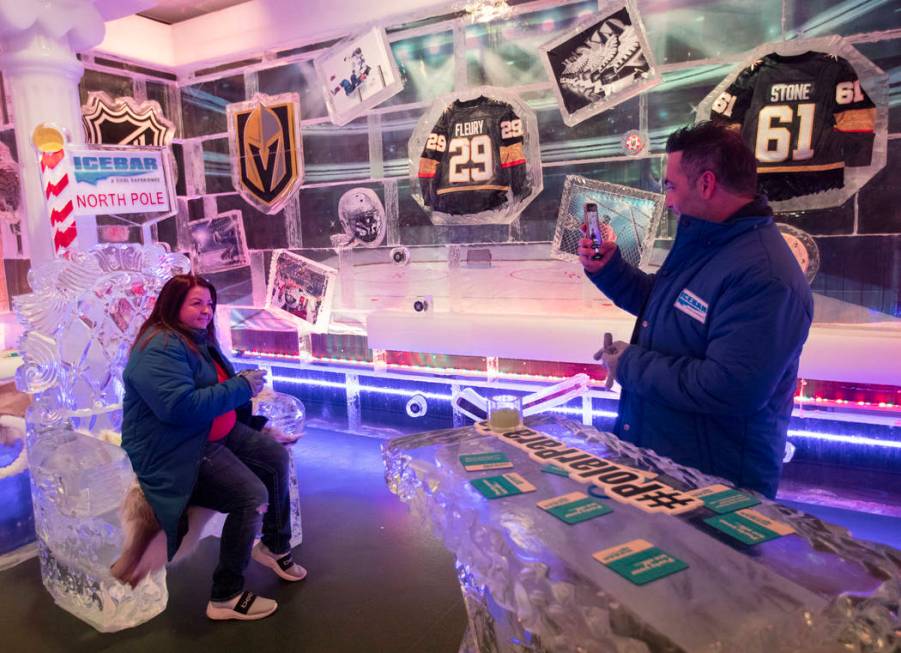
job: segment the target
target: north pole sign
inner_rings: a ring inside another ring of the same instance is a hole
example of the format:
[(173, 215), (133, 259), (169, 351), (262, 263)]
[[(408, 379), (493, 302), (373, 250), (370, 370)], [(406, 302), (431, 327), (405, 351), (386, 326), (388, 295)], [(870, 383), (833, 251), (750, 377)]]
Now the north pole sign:
[(158, 220), (175, 213), (174, 161), (167, 147), (138, 147), (95, 145), (72, 145), (65, 130), (49, 123), (42, 123), (35, 127), (32, 138), (39, 160), (42, 186), (46, 202), (54, 249), (56, 256), (64, 256), (78, 246), (76, 217), (103, 214), (140, 214), (142, 220), (152, 219)]
[(70, 154), (75, 184), (74, 210), (76, 215), (90, 215), (114, 213), (118, 215), (134, 213), (170, 213), (174, 211), (175, 195), (171, 192), (170, 175), (165, 148), (99, 148), (95, 146), (70, 146), (66, 149)]

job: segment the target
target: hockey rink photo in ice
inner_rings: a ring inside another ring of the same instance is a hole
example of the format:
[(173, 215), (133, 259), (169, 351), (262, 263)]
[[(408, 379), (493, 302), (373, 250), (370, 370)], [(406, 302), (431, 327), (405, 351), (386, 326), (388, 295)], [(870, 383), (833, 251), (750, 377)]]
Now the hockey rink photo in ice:
[(582, 236), (581, 228), (586, 204), (595, 204), (603, 239), (616, 242), (624, 259), (630, 264), (637, 267), (643, 263), (650, 251), (659, 225), (665, 210), (664, 195), (643, 191), (625, 186), (597, 181), (569, 174), (565, 181), (554, 237), (551, 247), (551, 256), (556, 259), (578, 262), (578, 244)]
[(304, 322), (318, 330), (324, 330), (328, 325), (337, 272), (334, 268), (322, 265), (312, 260), (285, 250), (278, 250), (274, 254), (271, 264), (266, 308), (279, 311), (294, 319)]
[(314, 62), (331, 119), (337, 125), (345, 124), (367, 109), (372, 107), (398, 92), (403, 85), (394, 55), (391, 51), (384, 29), (373, 28), (357, 36), (343, 41), (332, 47)]
[(556, 94), (564, 122), (572, 126), (658, 84), (661, 79), (654, 66), (653, 57), (636, 9), (630, 2), (617, 1), (603, 6), (598, 13), (540, 47), (544, 62)]
[(249, 261), (241, 211), (230, 211), (213, 218), (195, 221), (189, 224), (191, 239), (191, 257), (196, 271), (208, 274), (247, 266)]

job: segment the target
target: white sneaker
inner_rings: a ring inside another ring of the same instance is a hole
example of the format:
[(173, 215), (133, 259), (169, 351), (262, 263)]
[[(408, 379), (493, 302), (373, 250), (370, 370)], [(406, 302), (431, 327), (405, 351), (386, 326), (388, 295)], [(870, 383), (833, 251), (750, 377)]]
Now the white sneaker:
[(264, 618), (275, 612), (278, 606), (274, 600), (258, 596), (251, 592), (246, 591), (228, 601), (222, 602), (209, 602), (206, 609), (206, 616), (212, 620), (256, 620)]
[(292, 551), (289, 551), (283, 555), (279, 556), (271, 552), (262, 542), (258, 542), (252, 549), (252, 558), (261, 564), (270, 568), (281, 578), (288, 581), (300, 581), (306, 577), (307, 571), (301, 566), (293, 561)]

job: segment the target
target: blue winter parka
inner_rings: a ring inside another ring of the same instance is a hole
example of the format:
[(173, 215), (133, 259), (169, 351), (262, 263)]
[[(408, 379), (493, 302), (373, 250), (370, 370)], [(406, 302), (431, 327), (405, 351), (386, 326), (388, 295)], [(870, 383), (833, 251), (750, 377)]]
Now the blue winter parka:
[(589, 278), (618, 306), (638, 317), (630, 345), (620, 357), (616, 377), (622, 387), (615, 433), (621, 438), (702, 471), (726, 478), (738, 485), (774, 498), (777, 490), (801, 352), (813, 318), (813, 299), (807, 280), (775, 224), (765, 199), (760, 197), (720, 224), (682, 215), (672, 249), (657, 274), (647, 274), (627, 264), (617, 251), (610, 263)]
[[(167, 536), (167, 553), (171, 561), (187, 528), (184, 512), (194, 488), (203, 451), (214, 419), (231, 410), (237, 410), (238, 419), (253, 426), (250, 407), (251, 391), (249, 383), (235, 374), (232, 366), (215, 345), (207, 342), (205, 331), (197, 331), (190, 347), (185, 337), (168, 330), (158, 330), (143, 337), (133, 348), (123, 374), (124, 385), (122, 442), (144, 493)], [(230, 378), (220, 384), (213, 361), (214, 357)]]

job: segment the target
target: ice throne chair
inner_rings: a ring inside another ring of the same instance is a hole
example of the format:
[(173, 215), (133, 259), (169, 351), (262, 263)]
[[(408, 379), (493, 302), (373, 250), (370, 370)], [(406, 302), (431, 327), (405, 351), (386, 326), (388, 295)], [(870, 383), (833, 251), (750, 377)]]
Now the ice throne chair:
[[(115, 580), (109, 568), (120, 555), (124, 539), (120, 506), (136, 479), (126, 454), (119, 445), (122, 419), (123, 371), (136, 332), (151, 311), (160, 288), (172, 275), (190, 272), (189, 259), (156, 245), (100, 245), (86, 252), (73, 252), (68, 258), (55, 260), (30, 271), (27, 278), (34, 292), (14, 298), (14, 310), (25, 331), (18, 345), (24, 363), (17, 371), (17, 388), (33, 395), (33, 403), (26, 415), (26, 440), (38, 551), (42, 581), (58, 605), (104, 633), (139, 625), (165, 610), (168, 598), (165, 566), (156, 567), (134, 587)], [(254, 408), (284, 433), (296, 437), (303, 429), (303, 406), (292, 396), (273, 393)], [(188, 542), (220, 533), (225, 515), (198, 508), (190, 508)], [(292, 547), (298, 545), (302, 538), (297, 472), (291, 464)]]

